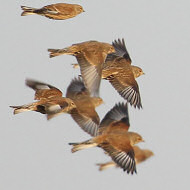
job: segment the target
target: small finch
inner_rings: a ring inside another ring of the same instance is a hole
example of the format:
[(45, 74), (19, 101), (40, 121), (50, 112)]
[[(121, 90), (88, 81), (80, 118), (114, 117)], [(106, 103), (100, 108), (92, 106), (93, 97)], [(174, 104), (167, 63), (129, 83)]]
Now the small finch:
[(75, 103), (76, 107), (77, 108), (73, 109), (72, 110), (70, 113), (75, 122), (86, 132), (92, 136), (96, 136), (97, 134), (98, 128), (100, 121), (99, 117), (96, 111), (95, 110), (96, 107), (103, 103), (103, 100), (99, 97), (91, 97), (89, 92), (84, 85), (84, 84), (81, 78), (79, 77), (78, 79), (76, 78), (73, 79), (67, 89), (66, 97), (70, 99)]
[(23, 11), (21, 15), (22, 16), (30, 15), (32, 14), (36, 14), (47, 17), (47, 18), (52, 19), (59, 20), (63, 20), (68, 19), (74, 17), (83, 12), (84, 12), (83, 7), (79, 5), (75, 4), (57, 3), (58, 4), (53, 4), (45, 6), (39, 9), (25, 6), (21, 6), (21, 7)]
[[(147, 149), (141, 149), (141, 148), (137, 146), (133, 146), (135, 157), (136, 164), (142, 163), (143, 162), (148, 159), (152, 156), (155, 154), (151, 151)], [(97, 165), (99, 166), (99, 170), (102, 171), (108, 168), (113, 167), (118, 167), (115, 162), (111, 161), (110, 162), (102, 163), (98, 163)]]
[[(115, 40), (112, 44), (115, 49), (115, 52), (113, 53), (108, 54), (102, 69), (102, 78), (108, 80), (111, 84), (123, 98), (127, 100), (129, 103), (135, 107), (142, 108), (141, 99), (138, 85), (135, 79), (140, 76), (144, 74), (143, 70), (139, 67), (131, 65), (131, 59), (125, 45), (124, 39), (120, 40), (121, 39)], [(72, 64), (73, 68), (77, 68), (79, 64)]]
[(135, 107), (142, 108), (141, 99), (138, 85), (135, 79), (136, 78), (144, 74), (144, 73), (141, 68), (131, 65), (131, 59), (125, 45), (124, 39), (120, 40), (119, 38), (117, 42), (116, 39), (112, 44), (115, 49), (115, 53), (108, 54), (107, 58), (102, 71), (102, 78), (108, 80), (111, 84), (123, 98), (127, 100), (129, 103)]
[(51, 119), (53, 117), (51, 116), (56, 116), (62, 113), (66, 113), (71, 111), (72, 109), (76, 107), (76, 106), (72, 100), (71, 99), (62, 97), (62, 92), (58, 89), (55, 87), (45, 83), (40, 82), (33, 80), (27, 79), (26, 81), (26, 85), (34, 90), (35, 90), (35, 95), (34, 100), (38, 100), (37, 101), (29, 104), (27, 104), (20, 106), (11, 106), (9, 107), (14, 108), (14, 114), (16, 114), (27, 111), (34, 111), (39, 112), (43, 114), (47, 114), (47, 119)]
[(129, 125), (129, 121), (128, 110), (127, 104), (119, 103), (114, 106), (105, 116), (101, 122), (99, 126), (98, 135), (89, 140), (79, 143), (68, 143), (73, 146), (72, 151), (73, 152), (87, 148), (92, 147), (96, 147), (96, 146), (101, 148), (106, 152), (107, 152), (114, 162), (125, 171), (132, 174), (135, 172), (136, 174), (136, 167), (134, 149), (133, 150), (134, 145), (145, 140), (137, 133), (133, 132), (128, 132)]
[(79, 43), (63, 49), (47, 49), (50, 53), (50, 58), (64, 54), (71, 55), (75, 56), (77, 60), (80, 67), (81, 74), (85, 85), (89, 92), (90, 92), (91, 96), (99, 96), (99, 89), (102, 73), (102, 68), (104, 63), (107, 56), (107, 54), (114, 52), (115, 50), (113, 46), (107, 43), (100, 42), (96, 41), (87, 41), (85, 42)]

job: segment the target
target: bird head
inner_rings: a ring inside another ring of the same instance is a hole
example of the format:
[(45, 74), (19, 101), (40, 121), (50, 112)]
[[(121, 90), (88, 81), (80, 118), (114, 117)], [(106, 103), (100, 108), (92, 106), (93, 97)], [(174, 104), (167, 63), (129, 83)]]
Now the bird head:
[(132, 67), (132, 71), (134, 75), (135, 79), (136, 78), (140, 76), (145, 74), (141, 68), (136, 66), (130, 66)]

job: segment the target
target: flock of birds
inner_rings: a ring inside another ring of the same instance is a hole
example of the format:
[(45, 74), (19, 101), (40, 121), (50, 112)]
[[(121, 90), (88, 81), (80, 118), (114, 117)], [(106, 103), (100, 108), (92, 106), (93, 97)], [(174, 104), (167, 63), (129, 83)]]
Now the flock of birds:
[[(75, 56), (78, 63), (73, 66), (75, 67), (79, 66), (81, 74), (72, 80), (67, 88), (65, 98), (59, 89), (51, 85), (31, 79), (26, 79), (26, 85), (34, 90), (35, 94), (34, 98), (35, 102), (19, 106), (11, 106), (14, 110), (14, 114), (16, 114), (27, 111), (35, 111), (46, 115), (48, 120), (63, 113), (67, 113), (70, 114), (74, 121), (86, 132), (92, 136), (92, 138), (83, 142), (77, 143), (69, 143), (72, 147), (72, 152), (91, 147), (101, 147), (107, 155), (111, 157), (112, 161), (105, 163), (101, 163), (97, 164), (100, 170), (113, 166), (122, 168), (125, 171), (132, 174), (137, 172), (136, 165), (141, 162), (152, 156), (153, 152), (149, 150), (139, 148), (136, 144), (144, 141), (141, 135), (135, 132), (128, 131), (129, 127), (130, 127), (128, 109), (128, 103), (136, 108), (142, 109), (140, 93), (136, 78), (144, 74), (143, 70), (136, 66), (131, 65), (131, 59), (126, 48), (124, 39), (113, 40), (112, 44), (95, 41), (88, 41), (71, 45), (71, 46), (61, 49), (47, 49), (50, 54), (50, 58), (53, 57), (65, 54)], [(74, 4), (59, 3), (45, 6), (39, 9), (23, 6), (21, 7), (23, 11), (21, 15), (23, 16), (32, 14), (36, 14), (47, 17), (51, 19), (62, 20), (71, 18), (76, 16), (84, 11), (82, 6)], [(108, 80), (117, 92), (125, 99), (125, 103), (118, 103), (110, 110), (109, 110), (101, 121), (96, 111), (96, 107), (102, 104), (103, 100), (99, 96), (99, 90), (101, 79)]]

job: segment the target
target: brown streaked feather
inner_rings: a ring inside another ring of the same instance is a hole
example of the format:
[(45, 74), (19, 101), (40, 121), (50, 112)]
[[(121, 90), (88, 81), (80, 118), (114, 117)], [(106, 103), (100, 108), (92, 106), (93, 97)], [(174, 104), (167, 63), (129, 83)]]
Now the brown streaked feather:
[[(126, 147), (126, 144), (118, 144), (117, 141), (119, 140), (115, 139), (112, 139), (112, 141), (110, 136), (109, 143), (107, 144), (105, 143), (100, 145), (111, 157), (113, 161), (125, 171), (127, 171), (127, 173), (129, 173), (133, 174), (135, 172), (136, 174), (136, 165), (134, 157), (134, 152), (132, 147), (130, 146)], [(120, 150), (124, 147), (125, 150), (124, 151)]]
[[(112, 85), (124, 99), (126, 99), (129, 103), (135, 107), (142, 108), (141, 100), (140, 95), (139, 89), (138, 85), (130, 68), (129, 67), (123, 68), (118, 67), (116, 68), (112, 68), (112, 66), (109, 70), (109, 67), (107, 70), (103, 70), (103, 74), (105, 78), (105, 79), (109, 80), (109, 81)], [(110, 75), (107, 74), (111, 73), (110, 74)]]
[(25, 83), (28, 87), (32, 88), (35, 92), (35, 96), (34, 98), (35, 100), (39, 100), (43, 98), (61, 97), (62, 97), (62, 92), (57, 88), (53, 86), (46, 83), (41, 82), (34, 80), (30, 79), (26, 79)]

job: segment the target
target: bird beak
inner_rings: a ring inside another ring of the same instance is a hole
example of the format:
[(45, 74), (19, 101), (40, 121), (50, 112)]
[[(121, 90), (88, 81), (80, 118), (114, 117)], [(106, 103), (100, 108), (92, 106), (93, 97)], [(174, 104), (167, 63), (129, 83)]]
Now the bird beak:
[(144, 75), (145, 75), (144, 71), (143, 74)]
[(85, 10), (82, 11), (85, 12)]
[(145, 140), (143, 138), (141, 142), (145, 142)]

